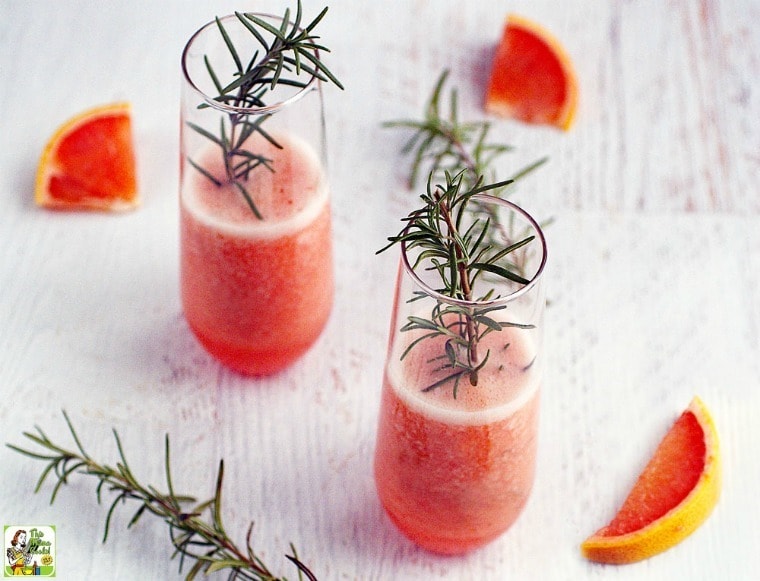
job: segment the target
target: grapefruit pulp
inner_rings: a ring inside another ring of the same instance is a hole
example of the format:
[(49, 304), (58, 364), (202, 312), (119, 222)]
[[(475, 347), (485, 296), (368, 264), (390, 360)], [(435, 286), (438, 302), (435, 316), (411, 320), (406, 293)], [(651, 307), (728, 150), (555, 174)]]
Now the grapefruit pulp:
[(511, 118), (530, 123), (551, 125), (565, 130), (569, 129), (574, 119), (578, 97), (577, 80), (571, 60), (560, 43), (546, 30), (538, 24), (520, 16), (509, 15), (492, 63), (489, 82), (485, 100), (485, 111), (498, 116)]
[(131, 109), (129, 103), (114, 103), (87, 110), (64, 123), (52, 136), (45, 147), (38, 166), (35, 187), (35, 202), (42, 207), (66, 210), (83, 210), (120, 211), (135, 208), (139, 203), (136, 175), (136, 166), (131, 121)]

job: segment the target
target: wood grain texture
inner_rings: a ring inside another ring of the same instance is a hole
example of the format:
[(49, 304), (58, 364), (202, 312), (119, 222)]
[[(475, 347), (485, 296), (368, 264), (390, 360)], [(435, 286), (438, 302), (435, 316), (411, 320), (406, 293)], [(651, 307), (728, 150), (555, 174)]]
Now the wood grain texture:
[[(172, 437), (176, 487), (200, 496), (211, 495), (218, 459), (226, 463), (225, 501), (229, 528), (240, 540), (253, 519), (255, 547), (272, 567), (294, 579), (295, 572), (282, 557), (291, 541), (322, 580), (644, 579), (751, 580), (760, 568), (760, 509), (757, 505), (760, 393), (760, 146), (760, 4), (755, 0), (683, 2), (517, 2), (433, 0), (332, 1), (322, 31), (332, 69), (346, 85), (346, 91), (327, 90), (329, 156), (335, 223), (337, 294), (330, 325), (316, 346), (292, 368), (270, 379), (250, 380), (223, 369), (196, 344), (181, 314), (177, 281), (177, 155), (179, 56), (186, 37), (212, 16), (241, 8), (240, 3), (130, 2), (37, 1), (4, 0), (0, 32), (0, 272), (0, 440), (21, 443), (21, 433), (37, 424), (59, 439), (67, 436), (60, 410), (65, 407), (94, 456), (116, 461), (110, 428), (117, 428), (141, 478), (161, 483), (163, 434)], [(494, 544), (463, 558), (440, 558), (420, 551), (400, 536), (380, 510), (370, 470), (397, 257), (375, 254), (418, 195), (404, 185), (408, 162), (398, 154), (405, 135), (380, 127), (385, 120), (419, 116), (440, 71), (449, 67), (464, 118), (480, 119), (489, 61), (508, 9), (536, 19), (560, 37), (576, 64), (581, 93), (577, 123), (569, 133), (495, 120), (492, 136), (517, 147), (497, 165), (501, 177), (546, 154), (551, 162), (515, 187), (514, 198), (540, 219), (553, 218), (549, 236), (548, 374), (543, 391), (538, 475), (532, 499), (516, 525)], [(602, 567), (582, 561), (577, 544), (611, 517), (659, 439), (695, 393), (713, 410), (724, 450), (725, 489), (716, 511), (692, 537), (672, 551), (631, 567)], [(127, 533), (128, 510), (118, 517), (107, 545), (99, 545), (106, 508), (95, 504), (93, 483), (77, 478), (50, 507), (45, 494), (30, 494), (41, 467), (4, 448), (0, 450), (0, 524), (34, 522), (58, 526), (58, 579), (180, 579), (162, 525), (145, 520)], [(124, 216), (54, 214), (33, 208), (32, 187), (37, 155), (56, 125), (81, 109), (118, 98), (133, 104), (143, 207)], [(284, 1), (255, 2), (253, 9), (281, 13)], [(316, 13), (323, 5), (305, 0), (306, 13)]]

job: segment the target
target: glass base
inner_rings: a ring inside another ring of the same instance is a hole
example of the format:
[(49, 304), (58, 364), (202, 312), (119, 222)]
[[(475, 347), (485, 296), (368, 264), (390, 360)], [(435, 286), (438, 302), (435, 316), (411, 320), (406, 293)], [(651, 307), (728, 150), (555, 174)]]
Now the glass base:
[(312, 347), (321, 334), (321, 330), (316, 336), (307, 338), (306, 342), (284, 348), (263, 350), (254, 348), (239, 347), (211, 339), (190, 324), (190, 328), (205, 350), (227, 367), (241, 374), (251, 376), (263, 376), (272, 375), (287, 368), (294, 363)]

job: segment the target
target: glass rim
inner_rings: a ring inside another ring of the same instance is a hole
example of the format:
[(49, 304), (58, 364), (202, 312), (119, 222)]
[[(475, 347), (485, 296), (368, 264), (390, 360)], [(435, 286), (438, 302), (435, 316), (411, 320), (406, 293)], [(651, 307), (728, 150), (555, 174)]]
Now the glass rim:
[[(203, 25), (193, 33), (186, 43), (181, 55), (181, 67), (184, 80), (200, 97), (206, 104), (215, 109), (226, 113), (252, 115), (264, 115), (274, 113), (291, 104), (298, 101), (313, 90), (319, 90), (320, 80), (316, 75), (312, 75), (308, 83), (288, 98), (269, 105), (258, 107), (242, 107), (227, 105), (217, 101), (196, 85), (189, 72), (187, 63), (190, 49), (196, 40), (211, 28), (217, 26), (216, 19), (210, 21)], [(251, 12), (249, 13), (261, 18), (283, 22), (282, 17), (266, 13)], [(238, 17), (234, 14), (228, 14), (218, 19), (223, 22), (230, 20), (238, 23)], [(319, 56), (319, 49), (314, 48), (315, 55)]]
[[(401, 241), (401, 261), (405, 270), (418, 286), (430, 296), (441, 302), (464, 307), (471, 307), (496, 306), (510, 303), (527, 294), (537, 286), (542, 277), (547, 260), (547, 246), (545, 236), (542, 229), (536, 220), (525, 210), (513, 202), (488, 194), (475, 194), (472, 199), (507, 207), (524, 218), (535, 231), (541, 246), (541, 260), (537, 269), (527, 284), (523, 285), (518, 289), (510, 293), (497, 298), (483, 301), (459, 299), (444, 294), (434, 289), (421, 279), (409, 262), (406, 241)], [(406, 226), (404, 233), (408, 229), (410, 225)]]

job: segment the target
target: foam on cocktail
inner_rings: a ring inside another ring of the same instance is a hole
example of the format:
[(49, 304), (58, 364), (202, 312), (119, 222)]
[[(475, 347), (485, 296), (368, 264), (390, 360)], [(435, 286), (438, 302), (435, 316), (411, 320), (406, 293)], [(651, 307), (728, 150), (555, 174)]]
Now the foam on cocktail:
[[(232, 184), (217, 185), (192, 167), (188, 167), (185, 171), (197, 173), (194, 177), (186, 180), (182, 193), (184, 207), (197, 219), (212, 228), (233, 236), (263, 238), (275, 238), (303, 229), (321, 213), (328, 200), (327, 180), (317, 155), (305, 141), (293, 135), (274, 134), (276, 141), (282, 145), (282, 149), (277, 148), (258, 134), (249, 139), (245, 144), (248, 149), (271, 160), (272, 171), (262, 166), (255, 168), (243, 183), (264, 219), (260, 220), (253, 213), (239, 190)], [(221, 182), (226, 182), (220, 148), (214, 148), (202, 152), (192, 159)]]
[[(526, 405), (535, 395), (542, 379), (538, 371), (541, 366), (533, 364), (537, 351), (531, 330), (508, 327), (499, 332), (493, 332), (486, 336), (478, 346), (482, 357), (490, 349), (489, 363), (478, 373), (478, 385), (472, 386), (467, 375), (460, 379), (456, 399), (453, 395), (453, 380), (425, 393), (422, 389), (453, 372), (451, 368), (440, 369), (442, 360), (433, 361), (444, 353), (443, 340), (437, 338), (425, 339), (413, 347), (402, 362), (400, 357), (407, 345), (398, 343), (389, 359), (387, 371), (389, 381), (399, 398), (414, 411), (432, 419), (452, 425), (484, 425), (507, 418)], [(415, 337), (409, 335), (409, 342)]]

